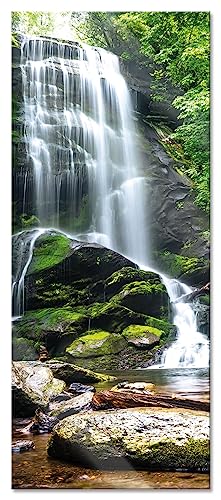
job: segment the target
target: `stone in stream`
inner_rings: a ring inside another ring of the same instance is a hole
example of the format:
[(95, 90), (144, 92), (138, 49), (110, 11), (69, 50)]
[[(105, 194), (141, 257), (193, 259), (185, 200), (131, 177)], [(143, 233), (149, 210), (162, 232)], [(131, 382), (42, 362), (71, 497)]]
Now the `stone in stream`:
[(72, 383), (69, 388), (69, 391), (74, 394), (77, 395), (82, 394), (89, 391), (91, 392), (95, 392), (96, 390), (93, 386), (89, 386), (79, 383)]
[(88, 369), (69, 363), (52, 359), (45, 364), (50, 368), (53, 373), (54, 377), (65, 381), (68, 386), (73, 383), (77, 383), (79, 382), (83, 384), (88, 384), (102, 382), (112, 381), (116, 380), (116, 377), (100, 373), (97, 373)]
[(57, 458), (82, 465), (86, 467), (105, 469), (125, 469), (133, 467), (149, 470), (208, 472), (209, 468), (209, 418), (207, 413), (184, 410), (149, 409), (140, 408), (134, 409), (105, 411), (93, 412), (70, 416), (55, 426), (48, 444), (48, 455)]
[(12, 443), (12, 452), (16, 453), (21, 452), (27, 451), (31, 450), (35, 448), (34, 442), (30, 440), (19, 440)]
[(64, 418), (74, 414), (81, 413), (92, 409), (92, 404), (93, 392), (89, 391), (84, 393), (77, 396), (73, 397), (67, 401), (59, 402), (61, 403), (51, 402), (49, 405), (49, 417), (55, 417), (60, 420), (64, 419)]
[(43, 411), (47, 411), (49, 401), (56, 395), (60, 394), (65, 389), (66, 385), (64, 381), (54, 378), (51, 369), (39, 361), (21, 361), (12, 363), (12, 399), (13, 417), (26, 417), (30, 416), (32, 417), (36, 409), (39, 408)]
[(141, 382), (130, 383), (126, 381), (119, 383), (111, 388), (111, 391), (122, 392), (131, 392), (138, 393), (151, 394), (155, 393), (156, 387), (155, 385), (151, 383)]

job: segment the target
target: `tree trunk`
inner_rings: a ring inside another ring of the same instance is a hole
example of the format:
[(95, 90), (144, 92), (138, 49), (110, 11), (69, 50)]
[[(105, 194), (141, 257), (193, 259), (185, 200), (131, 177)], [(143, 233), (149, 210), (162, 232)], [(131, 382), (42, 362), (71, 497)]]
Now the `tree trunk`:
[(183, 408), (208, 412), (210, 407), (209, 402), (205, 401), (193, 400), (181, 398), (164, 394), (146, 394), (122, 392), (106, 391), (101, 391), (93, 394), (92, 404), (92, 408), (95, 410), (110, 409), (115, 408), (123, 409), (135, 407), (151, 407), (174, 408)]
[(196, 297), (203, 294), (208, 294), (210, 289), (210, 283), (207, 283), (207, 284), (198, 289), (197, 289), (190, 293), (182, 296), (175, 301), (174, 302), (174, 303), (181, 302), (189, 302), (193, 300)]

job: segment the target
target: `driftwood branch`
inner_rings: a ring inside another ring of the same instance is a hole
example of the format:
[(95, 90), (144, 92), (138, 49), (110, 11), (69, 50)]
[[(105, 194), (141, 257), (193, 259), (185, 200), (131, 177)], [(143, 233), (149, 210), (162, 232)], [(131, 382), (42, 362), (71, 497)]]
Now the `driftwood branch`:
[(92, 407), (94, 410), (111, 409), (116, 408), (123, 409), (135, 407), (151, 407), (174, 408), (183, 408), (202, 411), (209, 411), (209, 402), (206, 401), (192, 400), (164, 394), (150, 394), (130, 393), (124, 392), (104, 391), (100, 391), (93, 395), (92, 403)]
[(174, 303), (181, 302), (189, 302), (195, 298), (196, 297), (201, 295), (208, 294), (210, 290), (210, 283), (207, 283), (207, 284), (198, 289), (196, 289), (192, 292), (188, 294), (184, 295), (183, 295), (177, 299)]

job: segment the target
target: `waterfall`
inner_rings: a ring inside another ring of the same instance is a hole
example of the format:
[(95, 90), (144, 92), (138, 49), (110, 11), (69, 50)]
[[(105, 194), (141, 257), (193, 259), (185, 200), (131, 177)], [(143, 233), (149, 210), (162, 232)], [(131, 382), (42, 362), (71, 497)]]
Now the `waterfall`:
[[(24, 136), (27, 156), (30, 165), (26, 173), (23, 198), (23, 212), (28, 204), (29, 189), (27, 190), (28, 176), (32, 178), (34, 197), (31, 201), (42, 227), (55, 229), (66, 232), (83, 241), (96, 242), (119, 252), (137, 263), (141, 268), (151, 270), (148, 266), (150, 259), (146, 225), (145, 179), (142, 175), (142, 163), (134, 145), (136, 132), (130, 95), (125, 81), (120, 72), (118, 57), (102, 49), (76, 43), (61, 43), (54, 39), (24, 36), (21, 48), (21, 65), (24, 102)], [(178, 281), (162, 276), (172, 304), (174, 323), (177, 327), (178, 337), (172, 346), (164, 353), (161, 366), (169, 367), (186, 366), (208, 366), (208, 343), (202, 334), (197, 332), (196, 317), (191, 304), (179, 302), (175, 304), (175, 300), (190, 289)], [(36, 231), (28, 231), (22, 237), (14, 235), (14, 243), (20, 244), (19, 257), (13, 280), (13, 292), (14, 314), (19, 317), (24, 311), (24, 279), (31, 260), (35, 242), (44, 229)], [(85, 217), (82, 223), (82, 206), (85, 207)]]
[(24, 98), (25, 130), (25, 139), (27, 154), (31, 161), (34, 180), (35, 203), (41, 226), (66, 229), (68, 220), (68, 230), (74, 232), (83, 197), (88, 192), (88, 218), (85, 238), (90, 234), (93, 239), (133, 259), (142, 262), (148, 262), (148, 250), (144, 217), (144, 179), (140, 172), (140, 161), (134, 145), (135, 128), (132, 118), (132, 106), (129, 92), (125, 81), (120, 72), (118, 57), (104, 50), (84, 45), (60, 43), (52, 39), (32, 38), (24, 37), (21, 49), (21, 64)]

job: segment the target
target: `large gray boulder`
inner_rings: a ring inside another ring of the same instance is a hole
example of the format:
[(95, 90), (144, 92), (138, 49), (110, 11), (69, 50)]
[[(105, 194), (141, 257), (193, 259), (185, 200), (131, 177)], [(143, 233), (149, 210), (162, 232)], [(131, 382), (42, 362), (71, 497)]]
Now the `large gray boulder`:
[(45, 412), (48, 408), (49, 401), (55, 396), (59, 394), (64, 390), (66, 385), (64, 381), (54, 378), (51, 369), (40, 362), (32, 361), (18, 361), (12, 363), (12, 401), (13, 417), (24, 417), (33, 416), (34, 412), (38, 408)]
[(93, 412), (67, 417), (55, 426), (48, 445), (48, 456), (59, 458), (92, 467), (103, 468), (126, 468), (130, 465), (149, 470), (187, 470), (192, 471), (207, 472), (209, 468), (209, 416), (205, 413), (196, 413), (192, 411), (182, 410), (143, 409), (105, 411)]

